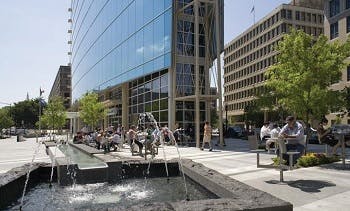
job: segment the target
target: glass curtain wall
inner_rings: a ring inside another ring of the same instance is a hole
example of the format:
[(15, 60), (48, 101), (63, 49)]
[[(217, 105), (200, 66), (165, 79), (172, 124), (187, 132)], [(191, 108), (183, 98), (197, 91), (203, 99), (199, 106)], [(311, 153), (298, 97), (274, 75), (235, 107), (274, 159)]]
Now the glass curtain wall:
[(172, 4), (172, 0), (83, 0), (72, 0), (72, 42), (71, 51), (73, 99), (80, 98), (84, 93), (94, 90), (104, 90), (105, 88), (114, 86), (160, 70), (171, 66), (171, 58), (170, 54), (171, 48)]
[(133, 81), (129, 83), (129, 104), (130, 102), (129, 111), (129, 125), (137, 125), (138, 115), (140, 113), (147, 112), (151, 112), (155, 118), (158, 122), (161, 127), (168, 123), (168, 87), (168, 69), (162, 71), (151, 74)]

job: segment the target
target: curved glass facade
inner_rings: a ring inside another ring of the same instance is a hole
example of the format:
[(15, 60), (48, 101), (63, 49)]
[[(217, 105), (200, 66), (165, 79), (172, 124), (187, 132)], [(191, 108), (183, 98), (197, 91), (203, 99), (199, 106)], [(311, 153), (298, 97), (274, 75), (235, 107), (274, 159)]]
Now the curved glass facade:
[(170, 67), (171, 63), (171, 40), (172, 18), (172, 0), (97, 0), (72, 0), (72, 44), (71, 48), (72, 54), (71, 58), (72, 70), (72, 86), (73, 100), (75, 100), (87, 92), (93, 90), (102, 90), (108, 87), (114, 86), (149, 74)]

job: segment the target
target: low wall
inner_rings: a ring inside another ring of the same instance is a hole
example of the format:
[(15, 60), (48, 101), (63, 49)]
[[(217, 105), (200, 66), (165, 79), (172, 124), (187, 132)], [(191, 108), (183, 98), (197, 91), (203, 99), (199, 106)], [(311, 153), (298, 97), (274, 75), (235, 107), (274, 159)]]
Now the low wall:
[[(12, 203), (19, 199), (22, 195), (26, 179), (26, 175), (29, 168), (30, 164), (26, 164), (26, 165), (19, 167), (13, 169), (5, 173), (0, 175), (0, 210), (4, 209)], [(34, 187), (40, 182), (50, 182), (51, 168), (51, 164), (47, 163), (34, 163), (31, 169), (30, 176), (27, 187), (27, 191)], [(56, 172), (54, 169), (54, 173), (53, 182), (57, 182), (54, 178), (56, 178)]]

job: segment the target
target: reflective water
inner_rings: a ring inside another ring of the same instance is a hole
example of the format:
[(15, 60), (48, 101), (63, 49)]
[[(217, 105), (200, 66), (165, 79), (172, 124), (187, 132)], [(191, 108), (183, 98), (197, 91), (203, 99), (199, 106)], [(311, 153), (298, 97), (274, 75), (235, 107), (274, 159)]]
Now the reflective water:
[(102, 168), (107, 167), (107, 164), (95, 157), (89, 155), (76, 148), (69, 145), (58, 145), (59, 149), (67, 156), (72, 163), (77, 163), (79, 169), (96, 168)]
[[(129, 179), (117, 184), (100, 183), (84, 185), (78, 185), (67, 187), (61, 187), (54, 183), (53, 186), (50, 190), (47, 184), (42, 184), (38, 185), (27, 194), (24, 201), (23, 210), (60, 210), (83, 209), (92, 209), (92, 210), (112, 207), (117, 206), (126, 206), (149, 202), (172, 202), (185, 200), (186, 196), (185, 190), (182, 184), (183, 182), (181, 177), (171, 177), (168, 182), (166, 178), (151, 178), (146, 181), (143, 179)], [(196, 184), (192, 181), (187, 181), (190, 200), (196, 200), (213, 198), (217, 198), (216, 196), (208, 192), (202, 187)], [(19, 210), (20, 201), (19, 201), (7, 210)]]

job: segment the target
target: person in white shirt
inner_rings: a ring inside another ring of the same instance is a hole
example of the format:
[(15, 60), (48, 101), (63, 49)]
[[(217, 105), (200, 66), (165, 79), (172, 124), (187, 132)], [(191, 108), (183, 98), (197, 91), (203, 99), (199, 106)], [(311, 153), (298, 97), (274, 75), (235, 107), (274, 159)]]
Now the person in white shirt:
[(260, 137), (261, 141), (260, 144), (266, 141), (266, 138), (270, 138), (270, 129), (269, 124), (270, 124), (269, 122), (265, 122), (262, 127), (260, 133)]
[(116, 151), (118, 147), (121, 148), (121, 144), (122, 144), (120, 135), (119, 135), (115, 130), (113, 134), (109, 139), (110, 145), (114, 147), (114, 151)]
[[(301, 156), (305, 149), (304, 136), (304, 129), (302, 125), (298, 122), (297, 122), (293, 116), (288, 116), (286, 119), (287, 124), (282, 128), (279, 134), (279, 137), (288, 140), (288, 142), (286, 145), (287, 151), (289, 151), (293, 150), (299, 152), (301, 153), (299, 154), (293, 155), (293, 160), (295, 164), (297, 160)], [(289, 161), (288, 155), (284, 154), (283, 155), (283, 159), (287, 160), (287, 166)]]
[[(271, 138), (278, 138), (279, 134), (281, 129), (279, 128), (277, 124), (273, 124), (273, 128), (270, 132), (270, 133)], [(266, 141), (266, 148), (268, 151), (269, 153), (271, 149), (271, 147), (272, 149), (275, 145), (274, 141), (275, 143), (275, 141), (271, 139), (270, 139)]]

